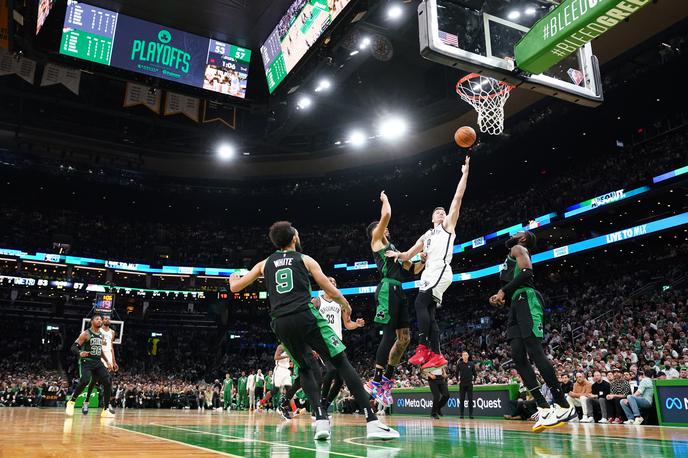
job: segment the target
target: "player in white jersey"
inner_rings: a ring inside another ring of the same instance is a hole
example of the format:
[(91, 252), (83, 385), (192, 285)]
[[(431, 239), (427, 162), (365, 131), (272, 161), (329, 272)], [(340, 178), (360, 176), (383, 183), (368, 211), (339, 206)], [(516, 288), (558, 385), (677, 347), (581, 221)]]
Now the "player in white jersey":
[[(326, 320), (337, 336), (342, 340), (342, 321), (346, 330), (354, 330), (365, 326), (365, 321), (359, 318), (355, 322), (351, 320), (351, 309), (345, 310), (337, 303), (325, 293), (314, 298), (312, 302), (314, 306)], [(322, 382), (322, 402), (323, 408), (327, 411), (334, 400), (338, 395), (344, 380), (329, 360), (323, 362), (326, 369)], [(337, 287), (336, 280), (332, 277), (327, 278), (335, 288)]]
[(452, 270), (450, 264), (452, 257), (456, 223), (459, 217), (462, 200), (466, 189), (469, 172), (470, 157), (467, 156), (462, 167), (462, 176), (459, 182), (448, 213), (441, 207), (435, 208), (432, 215), (433, 228), (420, 237), (413, 247), (406, 252), (388, 251), (385, 256), (404, 262), (408, 261), (422, 251), (427, 255), (426, 264), (419, 283), (419, 291), (415, 303), (419, 332), (419, 345), (413, 357), (408, 361), (412, 364), (421, 365), (425, 368), (446, 366), (447, 361), (442, 355), (440, 349), (440, 338), (439, 327), (435, 316), (437, 307), (441, 306), (443, 294), (452, 282)]
[[(271, 398), (276, 396), (281, 390), (285, 395), (292, 385), (292, 380), (290, 366), (292, 365), (291, 360), (288, 354), (285, 350), (282, 344), (279, 344), (276, 349), (274, 357), (275, 361), (275, 366), (273, 380), (273, 387), (271, 391), (267, 392), (260, 402), (260, 406), (264, 406)], [(286, 419), (290, 419), (290, 412), (287, 410), (279, 409), (282, 410), (282, 416)], [(273, 401), (273, 405), (275, 405), (276, 401)]]
[[(102, 338), (102, 347), (101, 360), (109, 372), (116, 372), (119, 368), (116, 362), (114, 347), (114, 341), (116, 337), (116, 331), (110, 328), (111, 321), (109, 316), (105, 316), (100, 331)], [(95, 384), (92, 380), (89, 385), (86, 400), (90, 399)], [(82, 413), (87, 416), (89, 407), (87, 401), (85, 401), (82, 406)], [(103, 408), (107, 408), (105, 405)]]

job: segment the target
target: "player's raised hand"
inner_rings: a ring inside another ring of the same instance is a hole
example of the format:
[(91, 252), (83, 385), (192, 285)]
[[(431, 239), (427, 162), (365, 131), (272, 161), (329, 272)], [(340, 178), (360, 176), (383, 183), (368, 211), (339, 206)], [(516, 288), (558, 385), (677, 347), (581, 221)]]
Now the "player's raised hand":
[(365, 320), (360, 318), (356, 320), (355, 323), (359, 329), (365, 326)]
[(383, 190), (380, 195), (380, 201), (383, 203), (389, 200), (388, 199), (388, 198), (384, 190)]
[(470, 158), (471, 157), (467, 155), (464, 163), (462, 166), (462, 174), (468, 174), (469, 172)]
[(425, 252), (421, 252), (420, 255), (420, 262), (423, 263), (423, 264), (427, 262), (427, 260), (428, 254)]

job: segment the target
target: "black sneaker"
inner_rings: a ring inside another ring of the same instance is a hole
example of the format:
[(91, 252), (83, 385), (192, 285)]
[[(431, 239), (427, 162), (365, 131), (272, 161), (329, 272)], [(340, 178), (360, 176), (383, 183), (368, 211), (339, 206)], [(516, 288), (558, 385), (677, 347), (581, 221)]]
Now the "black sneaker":
[(437, 413), (433, 413), (432, 415), (431, 413), (431, 417), (434, 419), (438, 419), (436, 420), (440, 419), (439, 415)]
[(279, 410), (281, 415), (284, 420), (292, 420), (291, 411), (288, 405), (280, 405)]

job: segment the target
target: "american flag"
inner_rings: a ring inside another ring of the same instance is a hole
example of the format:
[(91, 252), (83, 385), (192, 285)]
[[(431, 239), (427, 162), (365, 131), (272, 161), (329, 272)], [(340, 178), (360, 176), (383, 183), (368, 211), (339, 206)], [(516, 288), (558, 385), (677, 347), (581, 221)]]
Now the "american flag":
[(459, 36), (448, 33), (441, 31), (439, 31), (439, 37), (441, 41), (448, 45), (453, 46), (458, 48), (459, 46), (458, 37)]

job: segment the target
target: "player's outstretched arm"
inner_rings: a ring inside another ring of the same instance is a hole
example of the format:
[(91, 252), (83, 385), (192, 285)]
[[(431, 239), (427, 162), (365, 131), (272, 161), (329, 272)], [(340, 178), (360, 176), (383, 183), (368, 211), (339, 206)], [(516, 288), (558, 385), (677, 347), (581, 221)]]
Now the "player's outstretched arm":
[(377, 225), (373, 230), (371, 236), (371, 248), (376, 251), (376, 246), (380, 245), (385, 232), (391, 219), (391, 206), (384, 190), (380, 195), (381, 204), (382, 202), (380, 219)]
[(448, 232), (453, 233), (459, 217), (462, 200), (467, 186), (467, 182), (469, 173), (470, 158), (468, 155), (462, 168), (462, 176), (457, 187), (455, 194), (451, 203), (449, 212), (443, 225)]
[(424, 241), (422, 236), (417, 241), (408, 251), (401, 252), (389, 250), (384, 254), (389, 258), (393, 258), (398, 261), (403, 262), (407, 262), (423, 250), (424, 246)]
[(307, 255), (303, 255), (303, 259), (304, 263), (309, 272), (318, 285), (323, 289), (328, 296), (342, 307), (342, 312), (345, 313), (351, 314), (351, 307), (346, 299), (337, 288), (332, 285), (329, 280), (324, 274), (319, 264), (314, 259)]
[(347, 330), (354, 330), (365, 326), (365, 320), (359, 318), (355, 322), (351, 320), (351, 311), (347, 312), (343, 311), (342, 316), (343, 321), (344, 325)]
[(255, 282), (258, 278), (262, 276), (265, 262), (265, 260), (256, 264), (246, 275), (242, 277), (237, 273), (233, 273), (230, 277), (230, 290), (233, 292), (237, 292), (241, 291)]

